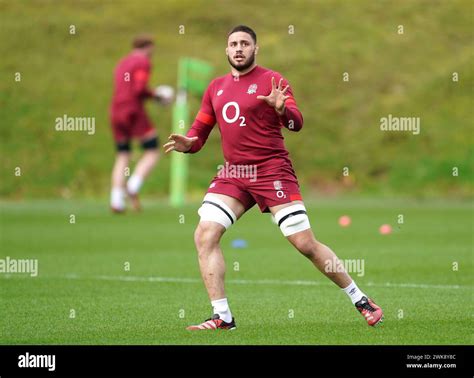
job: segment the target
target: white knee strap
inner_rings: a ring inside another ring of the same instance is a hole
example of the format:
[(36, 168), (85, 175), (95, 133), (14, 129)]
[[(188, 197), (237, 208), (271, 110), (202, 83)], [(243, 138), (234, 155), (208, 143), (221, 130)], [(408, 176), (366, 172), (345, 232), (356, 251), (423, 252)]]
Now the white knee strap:
[(310, 223), (304, 205), (300, 204), (296, 204), (284, 208), (278, 211), (275, 215), (275, 221), (279, 226), (282, 232), (285, 237), (310, 228)]
[(227, 229), (236, 221), (236, 216), (232, 209), (216, 196), (209, 193), (205, 195), (202, 204), (198, 211), (201, 221), (211, 221), (219, 223)]

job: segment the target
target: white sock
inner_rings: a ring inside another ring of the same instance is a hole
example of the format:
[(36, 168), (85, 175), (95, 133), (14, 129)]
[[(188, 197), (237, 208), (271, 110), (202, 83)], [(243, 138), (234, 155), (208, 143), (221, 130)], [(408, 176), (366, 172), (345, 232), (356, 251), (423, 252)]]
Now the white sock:
[(350, 285), (345, 288), (342, 289), (350, 298), (353, 304), (354, 304), (360, 300), (363, 296), (366, 296), (358, 287), (354, 281), (352, 281)]
[(110, 203), (112, 207), (116, 209), (123, 210), (125, 207), (125, 190), (121, 187), (116, 187), (111, 189), (111, 201)]
[(136, 175), (132, 175), (127, 182), (127, 189), (129, 193), (133, 194), (137, 194), (139, 191), (143, 183), (143, 179), (140, 177)]
[(224, 299), (220, 299), (212, 301), (211, 300), (211, 304), (213, 308), (213, 312), (214, 314), (218, 314), (222, 320), (228, 323), (232, 321), (232, 316), (228, 303), (227, 298), (222, 298)]

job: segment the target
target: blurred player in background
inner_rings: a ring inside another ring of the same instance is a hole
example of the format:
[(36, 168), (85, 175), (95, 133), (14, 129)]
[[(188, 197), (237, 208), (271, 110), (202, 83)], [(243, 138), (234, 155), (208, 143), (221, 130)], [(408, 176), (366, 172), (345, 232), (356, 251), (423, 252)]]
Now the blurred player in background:
[(220, 240), (225, 231), (256, 203), (262, 212), (271, 212), (282, 233), (295, 248), (305, 256), (326, 276), (344, 291), (369, 325), (374, 326), (382, 321), (382, 309), (360, 290), (331, 249), (315, 239), (300, 192), (297, 178), (283, 140), (281, 129), (285, 127), (291, 131), (299, 131), (303, 125), (303, 118), (298, 108), (288, 82), (279, 73), (257, 65), (256, 58), (258, 50), (256, 34), (251, 28), (241, 25), (234, 28), (228, 35), (226, 52), (232, 73), (213, 80), (204, 94), (201, 107), (187, 135), (172, 134), (164, 147), (166, 152), (175, 151), (186, 153), (196, 153), (202, 148), (216, 122), (219, 127), (226, 164), (236, 167), (256, 166), (256, 176), (243, 178), (227, 177), (220, 172), (212, 181), (199, 211), (200, 221), (194, 235), (201, 272), (211, 303), (214, 315), (201, 324), (190, 326), (189, 330), (235, 329), (236, 325), (229, 306), (224, 288), (225, 264), (220, 244)]
[[(144, 105), (145, 100), (153, 98), (164, 104), (171, 103), (171, 98), (165, 98), (155, 93), (148, 88), (148, 82), (151, 71), (151, 58), (154, 48), (154, 42), (152, 37), (148, 35), (139, 35), (133, 41), (133, 49), (130, 54), (120, 60), (114, 70), (114, 89), (110, 113), (111, 124), (117, 152), (112, 174), (111, 193), (110, 204), (112, 211), (120, 213), (126, 210), (126, 197), (128, 196), (135, 210), (140, 210), (140, 204), (138, 194), (145, 180), (157, 163), (159, 158), (158, 141), (157, 133), (151, 121), (147, 115)], [(141, 143), (144, 153), (137, 163), (135, 169), (126, 182), (126, 170), (130, 162), (131, 139), (136, 139)]]

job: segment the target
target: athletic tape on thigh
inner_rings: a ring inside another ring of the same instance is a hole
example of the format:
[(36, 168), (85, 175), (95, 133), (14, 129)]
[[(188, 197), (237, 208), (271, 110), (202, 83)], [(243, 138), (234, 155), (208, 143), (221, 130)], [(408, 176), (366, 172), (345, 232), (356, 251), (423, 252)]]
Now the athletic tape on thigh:
[(205, 195), (201, 208), (199, 208), (198, 213), (201, 217), (201, 221), (211, 221), (216, 222), (222, 225), (227, 229), (236, 221), (236, 216), (230, 207), (225, 204), (222, 200), (215, 196), (210, 193)]
[(116, 145), (116, 150), (120, 152), (126, 152), (130, 151), (130, 141), (127, 141), (123, 142), (117, 142)]
[(309, 218), (308, 217), (304, 205), (300, 204), (296, 204), (284, 208), (280, 210), (275, 214), (275, 218), (276, 222), (282, 231), (285, 236), (289, 236), (301, 231), (305, 230), (310, 228)]
[(141, 145), (142, 149), (156, 149), (158, 146), (159, 142), (159, 138), (157, 137), (153, 137), (153, 138), (143, 141)]

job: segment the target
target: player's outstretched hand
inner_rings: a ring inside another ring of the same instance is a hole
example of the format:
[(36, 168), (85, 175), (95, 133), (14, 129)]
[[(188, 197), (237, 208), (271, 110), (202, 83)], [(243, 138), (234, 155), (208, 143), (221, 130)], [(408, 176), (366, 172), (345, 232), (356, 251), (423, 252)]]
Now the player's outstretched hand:
[(186, 152), (190, 150), (195, 141), (198, 140), (198, 136), (192, 137), (187, 137), (183, 135), (175, 134), (171, 134), (168, 138), (169, 141), (163, 145), (166, 154), (172, 151), (182, 152)]
[(265, 101), (269, 105), (275, 108), (276, 112), (279, 114), (283, 114), (285, 107), (285, 102), (290, 96), (285, 95), (289, 87), (289, 85), (282, 89), (282, 83), (283, 79), (281, 77), (278, 86), (276, 86), (274, 77), (272, 77), (272, 92), (267, 96), (258, 95), (257, 98)]

